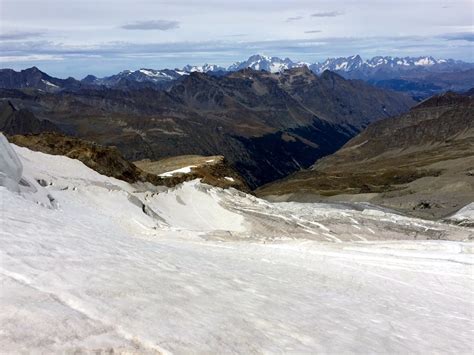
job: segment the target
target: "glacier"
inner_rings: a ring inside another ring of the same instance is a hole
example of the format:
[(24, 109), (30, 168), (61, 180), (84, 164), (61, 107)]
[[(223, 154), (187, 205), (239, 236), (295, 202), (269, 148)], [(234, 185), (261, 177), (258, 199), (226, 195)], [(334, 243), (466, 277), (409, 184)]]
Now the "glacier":
[(411, 218), (367, 204), (327, 204), (271, 203), (232, 189), (225, 190), (193, 181), (170, 188), (128, 183), (98, 174), (78, 161), (61, 156), (52, 156), (11, 145), (0, 136), (0, 170), (10, 181), (0, 185), (0, 281), (0, 349), (6, 353), (77, 353), (102, 352), (131, 353), (361, 353), (473, 353), (474, 303), (473, 229), (440, 222)]

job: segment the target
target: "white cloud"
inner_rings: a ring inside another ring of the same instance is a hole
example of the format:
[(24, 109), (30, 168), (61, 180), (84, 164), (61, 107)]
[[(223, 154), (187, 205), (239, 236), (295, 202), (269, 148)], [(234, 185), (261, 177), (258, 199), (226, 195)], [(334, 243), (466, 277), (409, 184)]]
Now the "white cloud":
[(0, 41), (5, 41), (22, 40), (40, 37), (44, 35), (44, 32), (36, 31), (12, 31), (8, 32), (0, 33)]
[(302, 20), (304, 18), (301, 16), (297, 16), (293, 17), (288, 17), (286, 21), (286, 22), (290, 22)]
[(179, 21), (159, 20), (150, 20), (148, 21), (139, 21), (121, 26), (122, 29), (131, 30), (158, 30), (165, 31), (173, 29), (179, 28)]
[(344, 13), (340, 11), (330, 11), (326, 12), (319, 12), (311, 14), (311, 17), (335, 17), (343, 15)]
[(59, 55), (39, 54), (29, 54), (31, 55), (9, 56), (0, 56), (0, 62), (3, 63), (26, 62), (33, 62), (54, 61), (60, 61), (64, 60), (64, 57)]

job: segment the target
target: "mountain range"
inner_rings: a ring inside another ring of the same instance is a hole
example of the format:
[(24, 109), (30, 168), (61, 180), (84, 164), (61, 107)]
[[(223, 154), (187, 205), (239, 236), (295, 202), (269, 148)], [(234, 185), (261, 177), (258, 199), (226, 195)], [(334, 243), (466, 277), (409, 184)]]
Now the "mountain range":
[(275, 73), (298, 67), (307, 66), (316, 74), (321, 74), (326, 70), (349, 73), (354, 72), (362, 72), (370, 76), (374, 71), (382, 69), (395, 72), (400, 70), (423, 69), (431, 71), (454, 71), (474, 68), (474, 64), (452, 59), (436, 59), (432, 56), (406, 57), (377, 56), (370, 59), (364, 60), (358, 55), (346, 57), (329, 58), (322, 62), (311, 63), (305, 62), (295, 62), (288, 58), (282, 59), (278, 57), (271, 57), (257, 54), (250, 57), (245, 61), (235, 63), (226, 68), (218, 66), (206, 64), (203, 66), (187, 66), (182, 69), (186, 72), (199, 71), (201, 72), (236, 71), (246, 68), (251, 68), (255, 70), (263, 70)]
[(290, 69), (306, 66), (317, 75), (321, 75), (326, 69), (332, 71), (348, 79), (357, 79), (366, 81), (375, 86), (408, 93), (418, 101), (437, 93), (449, 90), (458, 91), (465, 91), (471, 88), (474, 81), (474, 64), (452, 59), (436, 59), (430, 56), (414, 57), (403, 57), (377, 56), (364, 61), (359, 55), (347, 57), (330, 58), (322, 62), (315, 63), (295, 62), (288, 58), (283, 59), (261, 55), (253, 55), (244, 61), (235, 63), (226, 68), (218, 65), (205, 64), (201, 66), (194, 66), (188, 65), (181, 69), (152, 69), (126, 70), (114, 75), (101, 78), (89, 75), (80, 81), (72, 78), (64, 79), (54, 78), (46, 74), (42, 75), (40, 70), (35, 67), (18, 72), (8, 69), (0, 69), (0, 88), (17, 88), (32, 87), (46, 91), (53, 92), (65, 89), (71, 90), (86, 86), (103, 86), (111, 88), (126, 90), (148, 87), (158, 89), (166, 89), (175, 81), (194, 72), (206, 73), (216, 76), (223, 76), (247, 68), (275, 73)]
[[(125, 158), (133, 161), (144, 159), (156, 160), (171, 156), (192, 154), (201, 155), (223, 155), (242, 175), (252, 188), (285, 176), (300, 169), (309, 167), (314, 161), (335, 151), (371, 122), (405, 112), (415, 103), (406, 95), (374, 87), (361, 81), (347, 80), (329, 70), (318, 76), (304, 66), (276, 73), (245, 69), (222, 76), (216, 76), (205, 73), (195, 72), (172, 81), (166, 90), (146, 87), (126, 90), (83, 84), (71, 90), (66, 89), (50, 92), (32, 87), (0, 90), (0, 98), (19, 110), (28, 110), (40, 121), (48, 121), (64, 133), (106, 145), (117, 146)], [(24, 131), (14, 133), (29, 133)]]

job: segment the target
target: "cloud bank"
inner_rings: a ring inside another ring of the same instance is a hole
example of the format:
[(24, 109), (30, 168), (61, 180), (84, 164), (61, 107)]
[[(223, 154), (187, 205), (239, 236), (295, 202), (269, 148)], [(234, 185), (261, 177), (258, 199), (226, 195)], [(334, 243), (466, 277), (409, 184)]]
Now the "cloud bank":
[(22, 40), (39, 37), (43, 36), (44, 33), (39, 31), (35, 32), (33, 32), (13, 31), (13, 32), (0, 33), (0, 41), (1, 41)]

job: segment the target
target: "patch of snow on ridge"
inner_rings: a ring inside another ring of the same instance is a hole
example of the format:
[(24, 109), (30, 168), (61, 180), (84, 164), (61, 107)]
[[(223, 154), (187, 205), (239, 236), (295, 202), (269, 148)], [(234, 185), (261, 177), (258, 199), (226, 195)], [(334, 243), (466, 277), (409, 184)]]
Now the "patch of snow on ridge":
[(190, 173), (192, 168), (194, 168), (197, 166), (195, 165), (191, 165), (185, 167), (170, 171), (161, 174), (158, 176), (165, 177), (170, 177), (176, 174), (183, 173)]
[[(472, 350), (473, 302), (471, 295), (474, 291), (472, 241), (411, 240), (416, 233), (421, 238), (429, 230), (457, 239), (469, 229), (394, 215), (388, 212), (363, 213), (374, 210), (370, 206), (326, 204), (271, 203), (232, 189), (223, 190), (192, 181), (170, 189), (140, 184), (134, 185), (96, 173), (77, 160), (44, 154), (13, 146), (23, 166), (22, 178), (44, 180), (42, 188), (57, 201), (59, 208), (47, 208), (25, 198), (27, 192), (19, 193), (0, 187), (0, 308), (0, 346), (2, 352), (77, 353), (103, 352), (126, 353), (274, 353), (278, 352), (319, 353), (369, 352), (374, 353), (468, 353)], [(405, 240), (387, 241), (382, 236), (400, 232), (406, 233)]]
[(42, 79), (41, 80), (42, 82), (47, 85), (53, 87), (58, 88), (60, 87), (46, 80)]
[(154, 77), (166, 77), (171, 78), (170, 76), (166, 74), (159, 71), (153, 71), (145, 69), (140, 69), (139, 72), (147, 76)]
[(423, 57), (425, 58), (419, 58), (416, 62), (415, 60), (414, 65), (419, 66), (430, 66), (436, 64), (436, 63), (432, 58), (428, 57)]

